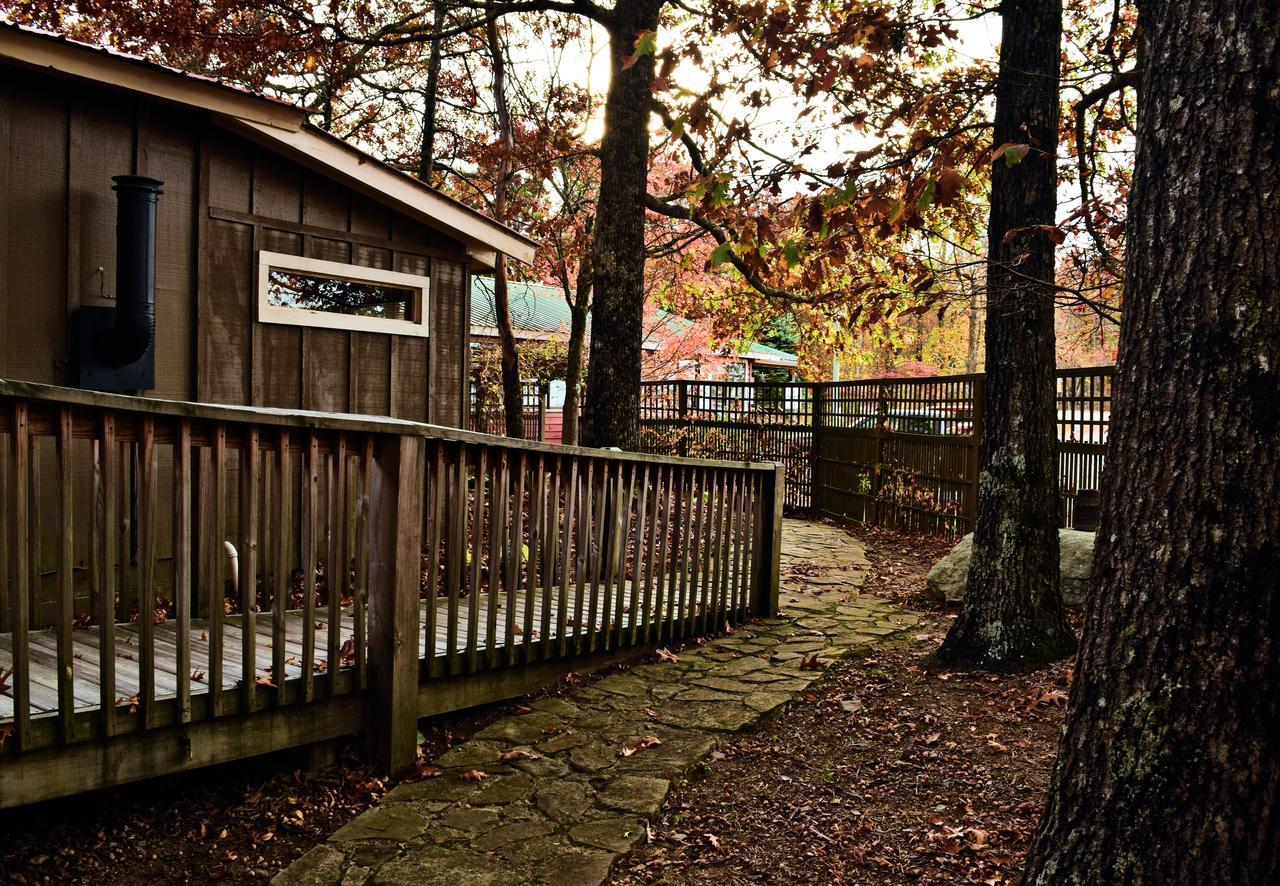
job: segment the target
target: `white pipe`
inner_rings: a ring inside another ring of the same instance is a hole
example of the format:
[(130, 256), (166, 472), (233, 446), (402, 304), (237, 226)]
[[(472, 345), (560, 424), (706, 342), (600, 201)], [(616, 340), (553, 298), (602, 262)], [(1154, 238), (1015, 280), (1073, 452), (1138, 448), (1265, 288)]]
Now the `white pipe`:
[(229, 573), (232, 586), (233, 596), (239, 600), (239, 581), (238, 552), (234, 545), (229, 541), (224, 541), (224, 550), (228, 561)]

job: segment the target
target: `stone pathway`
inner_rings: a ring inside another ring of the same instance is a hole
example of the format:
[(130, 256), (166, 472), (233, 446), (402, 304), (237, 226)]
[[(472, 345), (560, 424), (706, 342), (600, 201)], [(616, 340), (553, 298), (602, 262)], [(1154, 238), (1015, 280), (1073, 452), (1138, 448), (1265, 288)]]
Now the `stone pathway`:
[(724, 735), (751, 727), (821, 678), (822, 669), (802, 666), (816, 655), (820, 664), (901, 634), (917, 623), (914, 615), (859, 593), (869, 567), (861, 543), (834, 527), (787, 519), (783, 533), (781, 617), (751, 623), (722, 638), (679, 652), (678, 660), (639, 665), (607, 677), (568, 696), (535, 701), (530, 712), (497, 721), (438, 758), (439, 777), (401, 785), (275, 878), (280, 884), (526, 884), (598, 884), (607, 877), (616, 858), (645, 837), (649, 818), (659, 811), (673, 780), (710, 755)]

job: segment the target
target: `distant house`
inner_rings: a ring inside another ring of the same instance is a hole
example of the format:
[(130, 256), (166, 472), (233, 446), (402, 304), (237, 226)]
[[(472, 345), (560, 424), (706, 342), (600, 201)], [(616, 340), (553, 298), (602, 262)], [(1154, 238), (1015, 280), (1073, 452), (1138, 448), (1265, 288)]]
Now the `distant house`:
[(497, 252), (529, 262), (535, 243), (309, 123), (302, 109), (216, 81), (32, 29), (0, 25), (0, 377), (219, 403), (369, 413), (460, 426), (466, 424), (471, 273), (491, 269)]
[[(704, 328), (695, 322), (666, 311), (656, 311), (646, 315), (646, 335), (642, 345), (645, 352), (644, 368), (646, 381), (683, 379), (698, 380), (751, 381), (757, 371), (782, 369), (794, 378), (798, 363), (796, 355), (754, 342), (735, 347), (710, 343)], [(560, 287), (514, 281), (509, 284), (509, 298), (513, 326), (517, 338), (529, 340), (567, 339), (571, 320), (569, 308)], [(475, 276), (471, 283), (471, 335), (473, 344), (495, 343), (498, 335), (491, 277)]]

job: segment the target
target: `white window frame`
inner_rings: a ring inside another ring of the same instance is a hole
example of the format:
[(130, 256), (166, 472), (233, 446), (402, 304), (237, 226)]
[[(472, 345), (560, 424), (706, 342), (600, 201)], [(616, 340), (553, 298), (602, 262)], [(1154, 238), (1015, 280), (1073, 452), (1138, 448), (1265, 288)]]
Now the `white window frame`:
[[(260, 250), (258, 254), (258, 322), (298, 326), (426, 337), (428, 333), (430, 281), (429, 277), (300, 256)], [(418, 321), (351, 315), (269, 304), (269, 274), (272, 269), (298, 272), (320, 277), (377, 285), (388, 285), (416, 292)]]

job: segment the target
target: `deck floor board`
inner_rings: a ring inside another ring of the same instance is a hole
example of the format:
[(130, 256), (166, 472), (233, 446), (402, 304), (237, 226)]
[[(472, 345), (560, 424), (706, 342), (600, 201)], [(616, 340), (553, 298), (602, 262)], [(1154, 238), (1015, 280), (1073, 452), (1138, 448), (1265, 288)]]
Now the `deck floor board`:
[[(479, 597), (476, 652), (508, 646), (506, 607), (514, 599), (517, 630), (511, 640), (516, 647), (528, 642), (557, 639), (556, 628), (560, 621), (559, 593), (556, 588), (535, 591), (532, 623), (525, 625), (526, 591), (520, 590), (510, 599), (505, 592), (498, 594), (498, 619), (491, 639), (487, 622), (488, 593)], [(30, 709), (32, 718), (56, 714), (58, 701), (57, 682), (57, 641), (53, 630), (30, 631)], [(76, 712), (96, 710), (99, 704), (100, 635), (96, 625), (73, 630), (73, 688)], [(116, 625), (114, 646), (115, 694), (122, 704), (139, 691), (141, 674), (138, 625), (125, 623)], [(177, 623), (170, 619), (154, 625), (156, 699), (161, 700), (176, 696)], [(192, 618), (188, 639), (191, 695), (207, 694), (210, 621)], [(241, 684), (243, 637), (241, 617), (233, 614), (222, 621), (223, 691), (234, 690)], [(420, 609), (419, 658), (448, 657), (448, 598), (437, 598), (435, 629), (430, 651), (425, 630), (427, 601), (423, 599)], [(285, 612), (285, 680), (301, 677), (304, 621), (301, 609)], [(259, 612), (254, 620), (256, 679), (276, 676), (269, 673), (273, 664), (274, 620), (271, 612)], [(327, 671), (328, 613), (317, 607), (314, 623), (316, 640), (313, 670), (318, 675)], [(579, 636), (589, 636), (575, 607), (575, 594), (569, 593), (564, 621), (566, 634), (571, 643)], [(466, 656), (469, 625), (468, 601), (459, 600), (455, 637), (457, 655)], [(13, 667), (12, 634), (0, 634), (0, 669), (7, 671)], [(354, 636), (354, 618), (349, 606), (343, 608), (339, 632), (342, 643)], [(12, 695), (0, 693), (0, 724), (13, 720), (14, 708)], [(668, 594), (661, 608), (665, 622), (677, 608), (673, 594)], [(550, 605), (550, 636), (540, 635), (546, 606)], [(623, 612), (622, 627), (631, 628), (632, 612)], [(602, 613), (595, 618), (595, 628), (603, 628), (606, 615)], [(497, 659), (505, 666), (505, 656)]]

